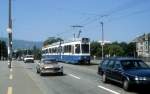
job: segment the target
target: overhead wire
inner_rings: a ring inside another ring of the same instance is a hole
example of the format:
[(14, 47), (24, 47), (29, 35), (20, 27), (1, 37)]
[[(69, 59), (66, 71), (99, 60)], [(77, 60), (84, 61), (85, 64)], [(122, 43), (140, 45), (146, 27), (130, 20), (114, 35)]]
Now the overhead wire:
[(95, 18), (90, 20), (90, 21), (83, 23), (83, 25), (87, 25), (92, 23), (100, 19), (104, 18), (109, 17), (114, 14), (116, 14), (120, 12), (128, 9), (136, 6), (143, 3), (146, 3), (150, 0), (136, 0), (136, 2), (133, 0), (134, 1), (130, 1), (113, 9), (107, 12), (102, 15), (96, 15), (96, 17)]
[(136, 11), (128, 14), (126, 15), (120, 16), (116, 18), (110, 19), (106, 22), (110, 22), (122, 19), (123, 18), (130, 17), (128, 16), (133, 16), (138, 14), (142, 14), (145, 13), (150, 12), (149, 10), (150, 10), (150, 9), (145, 9), (145, 10)]
[[(98, 20), (106, 18), (105, 19), (107, 18), (105, 17), (110, 17), (111, 15), (116, 14), (122, 11), (124, 11), (131, 8), (136, 6), (140, 4), (148, 2), (150, 0), (136, 0), (136, 2), (134, 0), (130, 1), (113, 9), (105, 13), (100, 15), (100, 14), (89, 13), (81, 12), (73, 10), (70, 12), (75, 13), (77, 13), (81, 15), (91, 15), (89, 16), (83, 20), (80, 24), (83, 26), (86, 26)], [(61, 35), (65, 33), (68, 33), (68, 30), (57, 34), (56, 35), (56, 36)], [(140, 12), (141, 11), (137, 11), (131, 14), (125, 16), (127, 16), (135, 14), (139, 14)], [(92, 14), (92, 18), (91, 16)]]

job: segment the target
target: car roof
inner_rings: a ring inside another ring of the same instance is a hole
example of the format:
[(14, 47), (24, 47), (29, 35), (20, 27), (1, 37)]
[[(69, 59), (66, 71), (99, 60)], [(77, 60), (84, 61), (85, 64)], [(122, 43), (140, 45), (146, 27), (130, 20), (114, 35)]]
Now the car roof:
[(104, 59), (105, 60), (109, 59), (110, 60), (120, 60), (118, 61), (127, 60), (140, 60), (141, 62), (141, 59), (132, 57), (113, 57)]
[(52, 58), (43, 58), (40, 60), (45, 61), (56, 61), (56, 59)]

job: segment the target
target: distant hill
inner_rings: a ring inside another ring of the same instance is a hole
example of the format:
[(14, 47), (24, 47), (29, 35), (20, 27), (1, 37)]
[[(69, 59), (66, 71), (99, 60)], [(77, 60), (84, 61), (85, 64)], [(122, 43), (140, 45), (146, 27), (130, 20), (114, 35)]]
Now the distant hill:
[[(20, 40), (14, 39), (13, 42), (13, 49), (20, 49), (33, 48), (34, 44), (37, 48), (41, 48), (43, 43), (42, 42), (28, 41), (24, 40)], [(0, 38), (0, 40), (3, 40), (7, 42), (9, 40), (6, 38)]]

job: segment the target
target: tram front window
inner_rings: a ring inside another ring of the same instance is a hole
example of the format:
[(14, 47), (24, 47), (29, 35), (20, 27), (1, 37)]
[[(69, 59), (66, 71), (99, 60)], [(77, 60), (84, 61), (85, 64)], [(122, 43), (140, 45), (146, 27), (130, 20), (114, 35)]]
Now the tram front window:
[(82, 44), (82, 53), (89, 53), (89, 45), (87, 44)]

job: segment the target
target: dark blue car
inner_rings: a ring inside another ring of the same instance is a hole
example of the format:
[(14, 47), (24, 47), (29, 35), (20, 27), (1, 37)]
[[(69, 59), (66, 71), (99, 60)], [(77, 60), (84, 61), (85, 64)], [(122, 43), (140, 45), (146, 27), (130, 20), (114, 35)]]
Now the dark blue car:
[(111, 58), (107, 59), (104, 59), (99, 65), (98, 70), (98, 74), (102, 75), (102, 81), (105, 83), (109, 80), (117, 82), (123, 85), (123, 87), (125, 90), (129, 90), (132, 86), (150, 86), (150, 67), (141, 60), (140, 59), (130, 58)]

